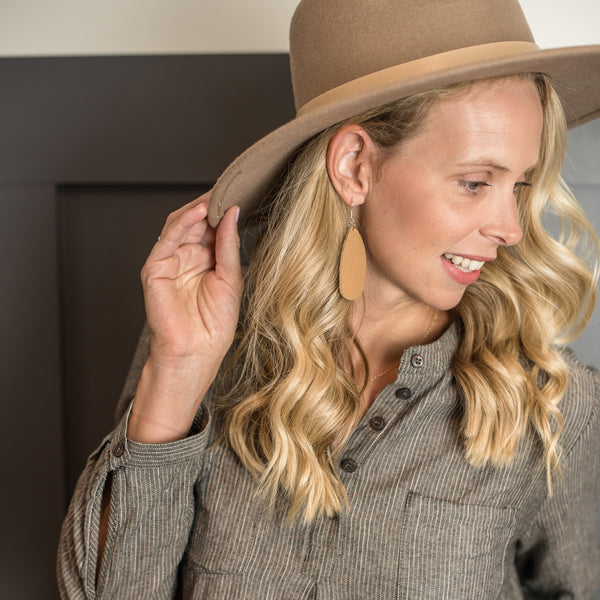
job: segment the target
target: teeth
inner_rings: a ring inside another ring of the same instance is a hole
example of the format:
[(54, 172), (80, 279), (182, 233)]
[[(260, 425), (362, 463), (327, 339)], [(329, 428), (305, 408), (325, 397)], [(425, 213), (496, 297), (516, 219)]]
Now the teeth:
[(481, 269), (485, 263), (482, 261), (478, 261), (456, 255), (449, 253), (445, 253), (444, 258), (453, 264), (463, 272), (470, 272)]

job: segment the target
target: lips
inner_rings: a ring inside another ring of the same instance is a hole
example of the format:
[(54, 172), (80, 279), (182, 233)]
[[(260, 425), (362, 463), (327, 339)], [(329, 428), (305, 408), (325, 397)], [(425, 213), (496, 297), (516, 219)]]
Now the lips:
[(472, 259), (458, 255), (449, 253), (444, 253), (443, 257), (447, 261), (451, 263), (460, 270), (465, 273), (470, 273), (474, 271), (478, 271), (482, 268), (486, 261), (481, 261)]

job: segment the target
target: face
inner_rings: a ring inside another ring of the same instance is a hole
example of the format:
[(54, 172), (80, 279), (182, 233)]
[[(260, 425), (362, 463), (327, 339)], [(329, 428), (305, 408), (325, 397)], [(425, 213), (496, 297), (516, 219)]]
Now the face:
[(528, 80), (511, 79), (477, 87), (456, 98), (440, 101), (432, 108), (423, 131), (403, 144), (382, 162), (364, 201), (357, 211), (368, 254), (365, 297), (393, 301), (417, 301), (444, 311), (458, 305), (467, 286), (475, 282), (486, 263), (495, 259), (499, 247), (517, 244), (522, 234), (517, 218), (518, 193), (526, 183), (528, 173), (538, 160), (543, 119), (541, 103), (534, 83)]

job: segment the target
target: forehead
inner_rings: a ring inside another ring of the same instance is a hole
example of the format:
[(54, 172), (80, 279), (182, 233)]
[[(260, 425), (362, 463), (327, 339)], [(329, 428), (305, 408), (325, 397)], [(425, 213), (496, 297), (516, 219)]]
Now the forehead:
[(430, 109), (422, 131), (406, 145), (405, 150), (431, 153), (451, 157), (458, 154), (495, 156), (510, 163), (511, 153), (515, 160), (535, 163), (538, 157), (543, 123), (543, 111), (536, 84), (528, 78), (508, 78), (491, 82), (487, 81), (473, 84), (466, 89), (438, 100)]

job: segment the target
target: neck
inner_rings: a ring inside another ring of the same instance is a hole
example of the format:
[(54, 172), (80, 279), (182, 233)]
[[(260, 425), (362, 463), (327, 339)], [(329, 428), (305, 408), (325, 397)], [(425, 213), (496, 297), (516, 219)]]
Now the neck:
[(417, 301), (407, 302), (400, 306), (391, 307), (378, 304), (371, 304), (366, 301), (356, 301), (354, 310), (353, 321), (355, 330), (370, 363), (378, 358), (385, 360), (399, 359), (403, 350), (414, 345), (432, 342), (440, 336), (450, 323), (450, 317), (446, 311), (437, 311), (431, 307)]
[[(430, 343), (440, 337), (450, 323), (450, 317), (446, 311), (439, 311), (422, 303), (412, 301), (396, 307), (394, 311), (380, 305), (368, 305), (362, 300), (356, 302), (353, 318), (357, 332), (358, 339), (367, 359), (369, 367), (369, 382), (364, 394), (368, 396), (367, 402), (369, 406), (376, 394), (386, 385), (396, 378), (396, 370), (405, 349), (415, 345)], [(365, 374), (363, 362), (358, 351), (354, 351), (352, 358), (357, 384), (362, 387)]]

